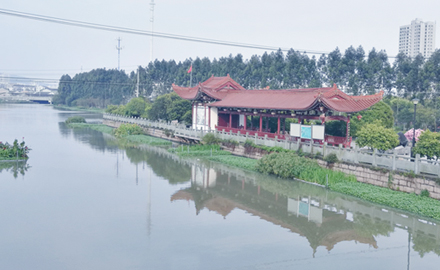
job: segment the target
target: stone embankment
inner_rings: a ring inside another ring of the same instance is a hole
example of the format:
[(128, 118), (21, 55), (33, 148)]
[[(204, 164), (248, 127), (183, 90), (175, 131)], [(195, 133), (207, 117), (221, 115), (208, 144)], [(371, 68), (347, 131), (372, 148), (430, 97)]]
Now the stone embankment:
[[(424, 190), (428, 191), (431, 198), (440, 199), (440, 190), (439, 179), (438, 179), (407, 173), (398, 172), (367, 165), (363, 165), (342, 163), (336, 163), (329, 166), (326, 161), (318, 160), (319, 164), (324, 167), (332, 167), (333, 170), (341, 171), (347, 174), (351, 174), (355, 175), (358, 181), (382, 187), (389, 188), (409, 193), (415, 192), (414, 193), (419, 194)], [(165, 130), (152, 128), (143, 127), (144, 132), (148, 135), (165, 139), (181, 143), (186, 142), (177, 137), (170, 136)], [(260, 152), (247, 153), (243, 146), (240, 145), (233, 148), (224, 148), (228, 151), (235, 155), (256, 159), (260, 159), (265, 154)], [(120, 126), (121, 122), (112, 120), (104, 119), (103, 124), (116, 128)]]
[[(440, 199), (440, 186), (437, 179), (404, 173), (390, 171), (382, 169), (377, 169), (373, 167), (359, 166), (351, 164), (337, 163), (333, 165), (333, 169), (339, 171), (349, 174), (352, 174), (356, 176), (358, 181), (361, 182), (383, 187), (389, 188), (409, 193), (413, 193), (419, 194), (424, 190), (428, 190), (431, 198)], [(326, 161), (320, 161), (321, 166), (327, 166)]]
[[(418, 175), (414, 175), (407, 173), (394, 172), (370, 166), (341, 163), (335, 163), (330, 165), (325, 161), (321, 160), (317, 160), (322, 167), (330, 167), (334, 170), (343, 172), (349, 174), (355, 175), (358, 181), (364, 183), (409, 193), (414, 193), (419, 194), (424, 190), (428, 190), (431, 198), (440, 199), (440, 186), (434, 178), (429, 178)], [(234, 148), (224, 148), (232, 153), (232, 154), (256, 159), (260, 159), (265, 154), (257, 153), (246, 153), (244, 146), (237, 146)]]

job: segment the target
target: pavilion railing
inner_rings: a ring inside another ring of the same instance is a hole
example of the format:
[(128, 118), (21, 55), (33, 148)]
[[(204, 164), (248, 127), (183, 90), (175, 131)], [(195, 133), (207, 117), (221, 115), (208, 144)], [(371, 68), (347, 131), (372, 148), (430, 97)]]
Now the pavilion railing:
[(440, 176), (440, 161), (429, 160), (422, 158), (418, 155), (414, 158), (410, 157), (410, 148), (408, 147), (385, 152), (380, 152), (377, 150), (359, 149), (357, 146), (353, 147), (345, 147), (341, 144), (336, 146), (332, 146), (327, 143), (321, 144), (309, 141), (304, 142), (300, 140), (294, 141), (287, 136), (282, 137), (272, 133), (252, 131), (237, 129), (220, 127), (222, 130), (205, 130), (188, 128), (184, 125), (171, 123), (162, 121), (152, 121), (147, 119), (121, 116), (120, 115), (104, 114), (103, 119), (117, 122), (138, 124), (140, 127), (171, 130), (175, 137), (191, 138), (189, 139), (200, 140), (207, 134), (210, 133), (216, 134), (220, 139), (231, 139), (240, 142), (251, 140), (257, 145), (276, 146), (296, 151), (300, 149), (306, 153), (318, 154), (325, 156), (332, 153), (336, 154), (339, 160), (350, 163), (367, 164), (387, 169), (408, 172), (412, 171), (417, 174), (422, 173), (432, 175)]

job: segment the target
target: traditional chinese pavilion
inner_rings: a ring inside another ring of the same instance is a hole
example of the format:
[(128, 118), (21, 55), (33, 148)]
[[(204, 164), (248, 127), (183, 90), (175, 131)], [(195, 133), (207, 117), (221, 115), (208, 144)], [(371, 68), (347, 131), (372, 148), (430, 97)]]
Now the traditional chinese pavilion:
[[(331, 144), (343, 144), (347, 146), (351, 141), (349, 134), (350, 115), (368, 108), (380, 101), (383, 96), (383, 91), (373, 95), (365, 96), (350, 96), (339, 90), (336, 86), (320, 88), (271, 90), (267, 88), (258, 90), (248, 90), (244, 88), (227, 75), (226, 77), (213, 77), (193, 87), (181, 87), (173, 84), (173, 89), (179, 96), (192, 102), (193, 129), (215, 130), (244, 134), (263, 136), (280, 139), (325, 141)], [(345, 137), (339, 137), (324, 135), (324, 123), (331, 120), (339, 120), (347, 123), (347, 133)], [(285, 133), (285, 118), (298, 118), (298, 125), (291, 124), (290, 134)], [(319, 126), (304, 126), (304, 120), (320, 120), (323, 125)], [(277, 119), (277, 130), (271, 132), (269, 128), (269, 122), (271, 118)], [(260, 121), (255, 121), (256, 117)]]

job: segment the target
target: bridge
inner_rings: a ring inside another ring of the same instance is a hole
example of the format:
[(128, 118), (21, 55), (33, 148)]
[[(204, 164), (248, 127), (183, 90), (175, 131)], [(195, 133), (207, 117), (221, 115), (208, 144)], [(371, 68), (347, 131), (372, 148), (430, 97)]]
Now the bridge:
[(22, 96), (7, 95), (9, 96), (1, 97), (0, 98), (1, 99), (6, 102), (23, 103), (31, 102), (35, 103), (44, 104), (52, 104), (52, 96), (38, 96), (20, 95)]

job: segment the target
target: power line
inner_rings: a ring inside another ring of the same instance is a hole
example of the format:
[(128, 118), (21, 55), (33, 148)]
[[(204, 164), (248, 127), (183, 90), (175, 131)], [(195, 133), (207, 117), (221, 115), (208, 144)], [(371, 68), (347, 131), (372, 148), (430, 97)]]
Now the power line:
[[(73, 20), (64, 19), (60, 18), (27, 13), (4, 9), (0, 9), (0, 14), (35, 20), (74, 26), (94, 29), (108, 31), (147, 36), (151, 36), (170, 39), (211, 44), (237, 47), (255, 49), (274, 51), (280, 50), (283, 51), (288, 51), (292, 48), (285, 48), (270, 46), (253, 44), (234, 42), (225, 41), (195, 37), (180, 35), (157, 32), (148, 31), (129, 28), (119, 27)], [(297, 49), (297, 51), (303, 52), (307, 54), (329, 54), (329, 52)]]
[[(102, 85), (106, 85), (133, 86), (136, 84), (134, 83), (128, 83), (108, 82), (99, 81), (85, 80), (64, 80), (54, 79), (38, 78), (20, 77), (8, 76), (8, 79), (13, 79), (19, 81), (30, 81), (44, 83), (72, 83), (84, 83)], [(138, 84), (142, 86), (148, 85), (149, 84)]]

